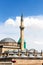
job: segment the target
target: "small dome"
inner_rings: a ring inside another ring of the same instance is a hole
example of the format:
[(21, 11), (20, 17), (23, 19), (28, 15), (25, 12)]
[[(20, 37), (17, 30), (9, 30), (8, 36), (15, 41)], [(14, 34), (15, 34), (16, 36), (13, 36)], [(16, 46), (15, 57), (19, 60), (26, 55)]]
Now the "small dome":
[(29, 57), (27, 56), (23, 54), (22, 53), (21, 57)]
[(5, 38), (0, 41), (2, 42), (16, 42), (14, 39), (10, 38)]

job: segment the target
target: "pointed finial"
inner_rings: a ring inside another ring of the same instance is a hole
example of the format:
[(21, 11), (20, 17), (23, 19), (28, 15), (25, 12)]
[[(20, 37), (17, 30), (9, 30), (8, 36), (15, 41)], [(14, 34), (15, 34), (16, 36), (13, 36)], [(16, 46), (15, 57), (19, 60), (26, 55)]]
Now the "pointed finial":
[(21, 16), (21, 21), (23, 21), (23, 13)]

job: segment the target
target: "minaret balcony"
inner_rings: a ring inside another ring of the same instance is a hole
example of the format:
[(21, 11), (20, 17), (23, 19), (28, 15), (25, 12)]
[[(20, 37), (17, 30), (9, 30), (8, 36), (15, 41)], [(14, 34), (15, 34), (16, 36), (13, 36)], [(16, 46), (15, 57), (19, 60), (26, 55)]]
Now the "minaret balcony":
[(20, 26), (21, 31), (23, 29), (25, 28), (22, 26)]

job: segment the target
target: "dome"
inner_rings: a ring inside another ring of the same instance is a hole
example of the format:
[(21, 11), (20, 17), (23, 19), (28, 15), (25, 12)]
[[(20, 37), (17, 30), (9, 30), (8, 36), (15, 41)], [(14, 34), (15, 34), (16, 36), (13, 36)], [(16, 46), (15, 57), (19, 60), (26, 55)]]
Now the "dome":
[(10, 38), (5, 38), (0, 41), (2, 42), (16, 42), (14, 39)]

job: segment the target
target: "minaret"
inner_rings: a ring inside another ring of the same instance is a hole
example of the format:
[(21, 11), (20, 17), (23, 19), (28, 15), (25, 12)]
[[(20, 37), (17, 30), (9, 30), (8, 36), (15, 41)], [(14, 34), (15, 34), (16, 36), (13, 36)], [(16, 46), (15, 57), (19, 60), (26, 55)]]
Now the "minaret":
[(20, 28), (20, 32), (21, 44), (21, 50), (24, 50), (24, 24), (23, 19), (23, 15), (21, 15), (21, 21)]

